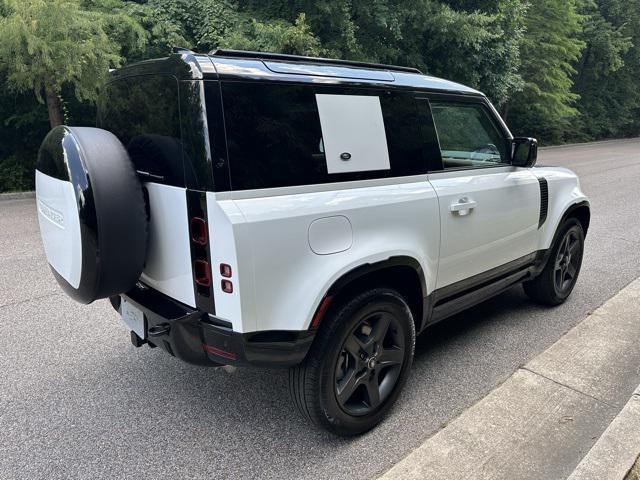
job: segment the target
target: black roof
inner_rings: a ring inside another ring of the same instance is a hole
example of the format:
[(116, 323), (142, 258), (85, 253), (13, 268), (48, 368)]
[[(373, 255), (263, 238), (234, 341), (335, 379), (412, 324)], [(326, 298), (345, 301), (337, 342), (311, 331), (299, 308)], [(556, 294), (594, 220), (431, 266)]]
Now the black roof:
[(305, 56), (265, 52), (225, 49), (217, 49), (209, 53), (210, 56), (259, 59), (264, 60), (294, 62), (298, 63), (340, 65), (371, 69), (395, 71), (422, 74), (420, 70), (416, 68), (375, 63), (348, 60)]
[(422, 74), (418, 69), (407, 67), (334, 59), (330, 59), (262, 52), (219, 49), (207, 54), (198, 54), (186, 49), (174, 48), (173, 53), (165, 58), (149, 60), (126, 66), (111, 73), (113, 79), (125, 76), (148, 74), (171, 74), (182, 80), (220, 79), (281, 81), (301, 83), (362, 85), (379, 85), (388, 88), (414, 89), (449, 92), (460, 94), (482, 95), (478, 91), (454, 82)]

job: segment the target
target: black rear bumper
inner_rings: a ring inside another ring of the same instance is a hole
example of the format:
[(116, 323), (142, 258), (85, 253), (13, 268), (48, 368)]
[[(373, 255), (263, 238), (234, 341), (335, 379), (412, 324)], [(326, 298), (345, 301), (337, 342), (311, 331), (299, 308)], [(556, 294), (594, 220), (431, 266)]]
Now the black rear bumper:
[(110, 298), (113, 305), (119, 312), (122, 297), (142, 311), (145, 319), (145, 338), (141, 339), (132, 333), (132, 339), (137, 346), (147, 343), (163, 349), (168, 353), (186, 362), (197, 365), (210, 366), (231, 365), (269, 367), (290, 367), (302, 362), (312, 343), (315, 331), (263, 331), (243, 333), (233, 331), (229, 323), (205, 312), (184, 305), (150, 288), (136, 288), (125, 294)]

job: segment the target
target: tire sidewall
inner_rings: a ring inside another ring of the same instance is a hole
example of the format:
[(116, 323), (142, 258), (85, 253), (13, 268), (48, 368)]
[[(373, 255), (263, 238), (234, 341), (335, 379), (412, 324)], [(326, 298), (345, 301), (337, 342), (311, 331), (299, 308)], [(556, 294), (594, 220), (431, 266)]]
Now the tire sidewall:
[[(412, 315), (408, 306), (401, 296), (392, 290), (380, 289), (368, 293), (347, 304), (336, 313), (337, 322), (333, 325), (334, 329), (328, 337), (329, 341), (326, 345), (319, 371), (319, 384), (320, 407), (324, 416), (331, 425), (333, 430), (337, 430), (346, 435), (353, 435), (365, 432), (378, 424), (391, 408), (400, 394), (410, 372), (415, 346), (415, 329)], [(336, 397), (334, 379), (336, 363), (344, 342), (361, 320), (375, 311), (386, 311), (398, 319), (401, 326), (405, 344), (405, 352), (403, 365), (393, 390), (389, 396), (374, 412), (361, 416), (352, 416), (341, 408)]]
[[(584, 232), (582, 226), (578, 220), (574, 219), (569, 219), (563, 223), (557, 237), (550, 257), (548, 261), (547, 270), (547, 276), (546, 281), (550, 282), (555, 297), (558, 302), (562, 302), (570, 296), (577, 282), (581, 268), (584, 251)], [(566, 292), (558, 292), (555, 282), (554, 275), (555, 264), (559, 249), (566, 237), (572, 231), (577, 232), (580, 249), (579, 252), (580, 257), (578, 262), (575, 276), (573, 282), (570, 287)]]

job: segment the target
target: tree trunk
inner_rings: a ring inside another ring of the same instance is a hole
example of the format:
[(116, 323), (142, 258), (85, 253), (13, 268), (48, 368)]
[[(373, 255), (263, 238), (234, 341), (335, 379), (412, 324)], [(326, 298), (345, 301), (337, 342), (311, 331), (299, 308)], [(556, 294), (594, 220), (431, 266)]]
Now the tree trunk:
[(48, 114), (51, 128), (58, 126), (63, 124), (62, 114), (60, 100), (58, 93), (51, 89), (47, 88), (45, 92), (46, 94), (46, 102), (48, 110)]

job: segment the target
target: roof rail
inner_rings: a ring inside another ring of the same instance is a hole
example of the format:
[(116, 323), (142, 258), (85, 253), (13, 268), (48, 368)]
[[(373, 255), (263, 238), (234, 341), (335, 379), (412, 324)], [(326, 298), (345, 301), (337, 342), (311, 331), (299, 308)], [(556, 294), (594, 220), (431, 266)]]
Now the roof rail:
[(190, 49), (178, 46), (172, 46), (171, 49), (171, 53), (186, 54), (192, 54), (195, 53), (191, 50)]
[(412, 73), (423, 74), (420, 70), (416, 68), (364, 62), (338, 59), (332, 59), (276, 53), (226, 49), (215, 49), (208, 54), (212, 56), (230, 57), (281, 61), (314, 63), (352, 66), (361, 68), (380, 69)]

